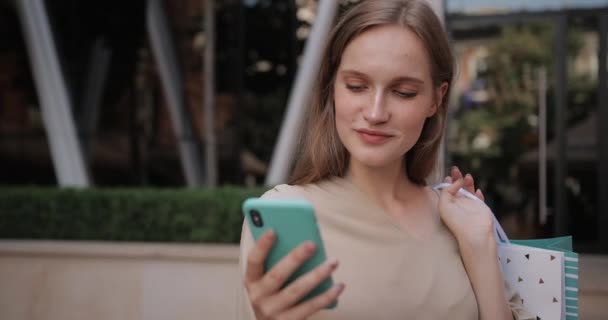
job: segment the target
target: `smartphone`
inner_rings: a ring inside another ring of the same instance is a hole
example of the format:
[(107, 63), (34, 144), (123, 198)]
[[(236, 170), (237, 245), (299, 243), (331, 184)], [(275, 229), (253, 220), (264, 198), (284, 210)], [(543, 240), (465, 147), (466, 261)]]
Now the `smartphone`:
[[(276, 235), (276, 240), (265, 262), (265, 272), (269, 270), (285, 256), (298, 246), (306, 241), (312, 241), (316, 246), (316, 252), (306, 261), (289, 277), (284, 286), (288, 285), (300, 276), (314, 269), (326, 260), (325, 250), (312, 205), (306, 200), (286, 200), (251, 198), (245, 201), (242, 207), (243, 213), (253, 236), (256, 241), (265, 231), (272, 229)], [(312, 298), (331, 288), (333, 284), (332, 277), (328, 277), (300, 301), (304, 301)], [(334, 308), (338, 302), (334, 302), (329, 308)]]

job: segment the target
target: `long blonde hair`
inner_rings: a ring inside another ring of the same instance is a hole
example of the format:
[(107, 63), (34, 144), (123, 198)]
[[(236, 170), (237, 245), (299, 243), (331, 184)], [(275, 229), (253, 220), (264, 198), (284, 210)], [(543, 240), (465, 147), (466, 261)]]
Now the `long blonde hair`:
[(335, 125), (335, 118), (333, 88), (337, 71), (340, 65), (342, 54), (349, 43), (357, 36), (371, 28), (384, 25), (399, 25), (414, 31), (423, 43), (430, 59), (433, 86), (438, 87), (443, 83), (448, 83), (448, 89), (435, 114), (426, 120), (419, 140), (406, 155), (406, 173), (412, 182), (422, 185), (426, 184), (426, 179), (435, 168), (447, 117), (447, 105), (454, 69), (453, 57), (446, 34), (440, 21), (428, 4), (423, 0), (364, 0), (345, 13), (339, 20), (328, 39), (312, 98), (311, 105), (301, 137), (299, 152), (294, 170), (289, 182), (291, 184), (302, 184), (313, 183), (334, 176), (344, 176), (348, 168), (350, 155), (340, 140)]

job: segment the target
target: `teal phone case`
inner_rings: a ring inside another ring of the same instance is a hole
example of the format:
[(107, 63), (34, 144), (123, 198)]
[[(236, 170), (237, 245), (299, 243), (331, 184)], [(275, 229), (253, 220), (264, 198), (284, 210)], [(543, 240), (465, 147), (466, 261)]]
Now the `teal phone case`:
[[(265, 262), (265, 271), (269, 270), (285, 256), (300, 244), (309, 240), (315, 243), (316, 247), (315, 254), (296, 270), (286, 282), (285, 287), (300, 276), (312, 270), (326, 260), (325, 250), (319, 230), (313, 208), (310, 203), (304, 200), (285, 200), (250, 198), (243, 203), (242, 210), (255, 241), (267, 230), (272, 229), (278, 237)], [(304, 301), (320, 294), (332, 287), (333, 282), (330, 276), (301, 300)], [(255, 226), (250, 211), (257, 210), (262, 218), (263, 226)], [(336, 307), (335, 303), (327, 308)]]

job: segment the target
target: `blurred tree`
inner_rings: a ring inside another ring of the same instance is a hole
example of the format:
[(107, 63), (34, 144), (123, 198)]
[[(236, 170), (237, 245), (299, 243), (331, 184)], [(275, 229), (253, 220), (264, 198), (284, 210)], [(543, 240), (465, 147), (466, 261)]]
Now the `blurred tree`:
[[(479, 80), (484, 84), (488, 97), (485, 101), (474, 105), (470, 108), (461, 108), (456, 115), (457, 133), (456, 143), (452, 151), (480, 175), (485, 177), (501, 167), (503, 172), (513, 164), (522, 153), (537, 145), (537, 110), (537, 87), (536, 70), (543, 65), (548, 69), (548, 79), (552, 79), (554, 60), (553, 48), (554, 36), (552, 25), (539, 23), (504, 27), (498, 37), (488, 46), (487, 69), (479, 74)], [(582, 46), (582, 30), (571, 27), (568, 37), (568, 54), (572, 56), (577, 55)], [(594, 84), (571, 75), (569, 81), (570, 89), (583, 90), (592, 95), (594, 88)], [(551, 106), (553, 82), (549, 80), (548, 100)], [(549, 120), (549, 132), (552, 132), (552, 124)]]
[[(479, 185), (490, 193), (490, 202), (495, 202), (494, 207), (501, 210), (515, 209), (520, 212), (525, 195), (513, 195), (514, 180), (517, 176), (517, 165), (519, 157), (524, 153), (537, 147), (538, 143), (537, 120), (537, 69), (543, 66), (547, 68), (548, 76), (548, 137), (551, 141), (553, 134), (553, 68), (556, 58), (553, 51), (554, 45), (554, 27), (547, 23), (513, 25), (502, 27), (497, 37), (491, 40), (487, 46), (487, 56), (484, 62), (485, 68), (479, 71), (476, 81), (479, 87), (471, 90), (484, 91), (485, 98), (475, 102), (469, 101), (455, 113), (454, 121), (450, 123), (451, 137), (449, 148), (454, 162), (477, 175)], [(594, 106), (596, 84), (593, 80), (569, 73), (568, 86), (567, 119), (568, 127), (586, 116)], [(572, 60), (579, 52), (583, 46), (583, 29), (575, 25), (570, 25), (567, 37), (568, 60)]]

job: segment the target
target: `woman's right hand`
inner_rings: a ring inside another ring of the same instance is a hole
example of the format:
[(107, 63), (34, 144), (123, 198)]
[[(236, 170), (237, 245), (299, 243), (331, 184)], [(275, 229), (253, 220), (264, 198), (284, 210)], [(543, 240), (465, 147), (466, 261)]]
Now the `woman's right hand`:
[(276, 239), (276, 235), (271, 231), (267, 231), (259, 239), (254, 247), (248, 255), (245, 276), (245, 285), (251, 303), (258, 320), (275, 319), (305, 319), (320, 310), (332, 304), (338, 297), (344, 289), (344, 284), (337, 284), (323, 293), (303, 302), (298, 303), (301, 299), (323, 281), (331, 275), (338, 265), (336, 260), (329, 260), (311, 271), (299, 277), (287, 286), (282, 288), (287, 279), (309, 258), (313, 255), (316, 249), (314, 243), (310, 242), (303, 243), (294, 249), (270, 270), (264, 274), (264, 263)]

